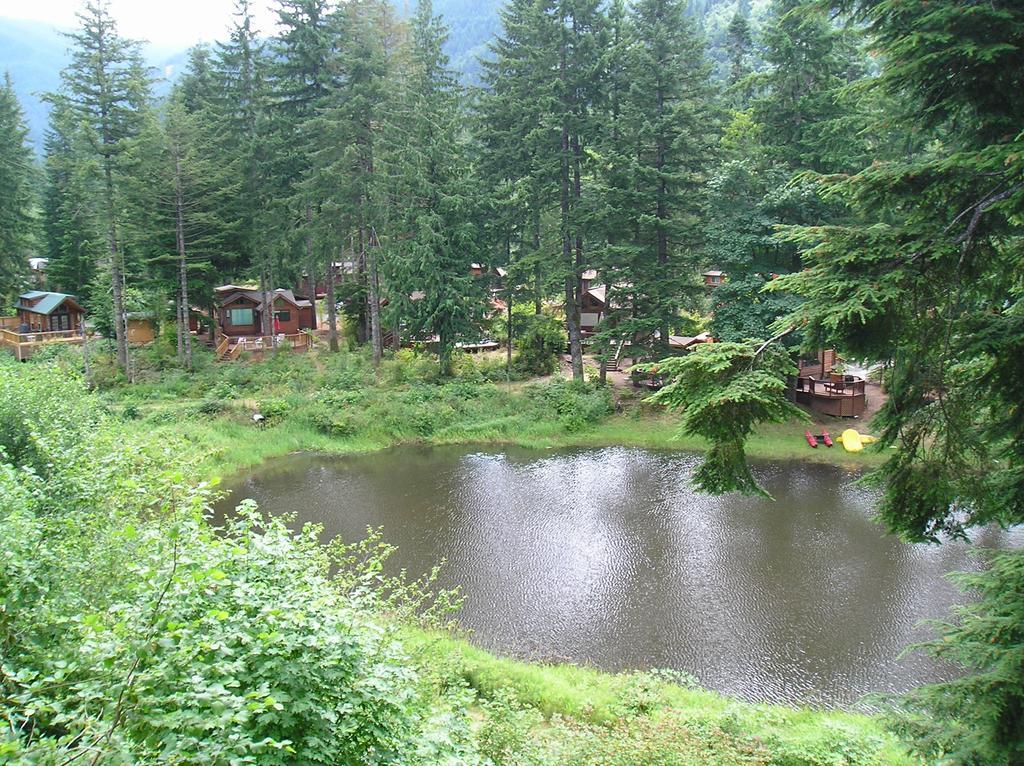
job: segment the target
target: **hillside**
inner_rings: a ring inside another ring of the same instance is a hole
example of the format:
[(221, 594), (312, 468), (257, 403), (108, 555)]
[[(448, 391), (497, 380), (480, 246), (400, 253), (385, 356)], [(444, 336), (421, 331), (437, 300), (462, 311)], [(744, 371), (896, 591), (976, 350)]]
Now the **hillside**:
[[(41, 153), (48, 111), (40, 95), (58, 88), (60, 71), (67, 61), (67, 42), (61, 31), (50, 24), (0, 17), (0, 72), (9, 71), (29, 123), (31, 136), (37, 151)], [(447, 48), (453, 67), (462, 74), (465, 81), (475, 82), (479, 69), (478, 59), (487, 54), (487, 44), (500, 30), (500, 10), (505, 0), (436, 0), (435, 10), (451, 28)], [(749, 7), (756, 22), (767, 7), (769, 0), (701, 0), (694, 4), (693, 11), (706, 34), (711, 48), (711, 57), (719, 68), (724, 58), (720, 50), (724, 40), (724, 30), (740, 2)], [(186, 58), (185, 51), (168, 49), (150, 45), (146, 51), (149, 62), (160, 76), (178, 71)], [(409, 0), (393, 0), (400, 15), (408, 15), (415, 4)]]

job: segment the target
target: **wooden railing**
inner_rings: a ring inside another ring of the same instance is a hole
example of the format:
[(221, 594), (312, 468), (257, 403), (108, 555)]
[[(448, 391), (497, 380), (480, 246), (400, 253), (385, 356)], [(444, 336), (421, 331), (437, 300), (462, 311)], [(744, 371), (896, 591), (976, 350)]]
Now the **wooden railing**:
[(271, 336), (243, 337), (235, 339), (225, 338), (217, 348), (217, 355), (218, 359), (232, 360), (236, 359), (244, 352), (258, 354), (277, 349), (296, 351), (305, 351), (313, 346), (313, 337), (311, 333), (304, 332), (295, 334)]
[(216, 347), (215, 352), (216, 358), (219, 359), (223, 358), (230, 345), (230, 338), (226, 336), (222, 336)]
[(865, 394), (865, 380), (848, 376), (849, 378), (822, 380), (809, 377), (801, 377), (797, 378), (795, 387), (797, 391), (807, 393), (812, 395), (830, 398), (863, 395)]
[(73, 330), (21, 333), (7, 329), (1, 329), (0, 336), (7, 344), (17, 344), (44, 343), (53, 341), (72, 340), (82, 340), (82, 335), (80, 330)]
[(73, 330), (46, 332), (19, 333), (8, 329), (0, 329), (0, 347), (7, 348), (13, 351), (16, 357), (20, 360), (28, 359), (39, 347), (52, 343), (83, 343), (85, 339), (82, 335), (80, 330)]

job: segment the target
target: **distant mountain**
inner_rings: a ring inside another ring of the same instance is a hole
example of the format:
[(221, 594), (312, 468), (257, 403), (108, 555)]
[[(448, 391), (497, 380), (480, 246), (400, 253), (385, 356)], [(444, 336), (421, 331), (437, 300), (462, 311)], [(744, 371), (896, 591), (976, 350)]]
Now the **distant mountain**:
[[(60, 84), (60, 73), (69, 60), (68, 52), (69, 42), (62, 30), (46, 23), (5, 18), (0, 18), (0, 77), (5, 71), (10, 74), (30, 129), (30, 137), (38, 153), (42, 153), (49, 108), (42, 98), (44, 93), (57, 91)], [(187, 52), (155, 45), (148, 45), (143, 49), (147, 60), (157, 76), (173, 78), (181, 69), (187, 60)], [(166, 82), (157, 90), (166, 90)]]
[[(58, 29), (46, 23), (0, 18), (0, 74), (9, 71), (28, 120), (31, 135), (37, 150), (41, 153), (48, 112), (47, 106), (40, 98), (41, 94), (58, 89), (60, 72), (67, 62), (68, 41)], [(468, 83), (476, 82), (479, 72), (478, 58), (486, 56), (488, 43), (500, 32), (500, 10), (506, 0), (434, 0), (434, 12), (443, 17), (450, 30), (447, 49), (452, 65)], [(751, 12), (755, 29), (770, 0), (692, 0), (691, 10), (712, 46), (711, 52), (719, 77), (723, 73), (725, 28), (739, 5)], [(169, 82), (182, 71), (187, 61), (187, 51), (147, 46), (146, 58), (159, 76), (167, 78), (158, 90), (165, 92)], [(407, 17), (415, 7), (415, 0), (392, 0), (400, 16)]]
[(42, 139), (49, 110), (40, 97), (42, 93), (55, 90), (59, 83), (59, 73), (67, 60), (67, 41), (51, 25), (35, 22), (0, 18), (0, 71), (9, 73), (30, 127), (31, 137), (38, 151), (42, 150)]

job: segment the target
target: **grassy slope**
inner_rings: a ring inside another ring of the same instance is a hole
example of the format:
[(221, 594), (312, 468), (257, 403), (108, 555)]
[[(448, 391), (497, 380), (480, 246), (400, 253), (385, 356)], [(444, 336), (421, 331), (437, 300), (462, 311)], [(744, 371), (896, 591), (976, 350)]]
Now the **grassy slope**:
[[(563, 419), (538, 417), (538, 403), (529, 397), (529, 386), (469, 382), (451, 393), (456, 403), (451, 405), (442, 386), (428, 389), (392, 368), (379, 383), (363, 378), (358, 403), (346, 406), (371, 415), (347, 424), (345, 435), (329, 435), (307, 417), (318, 406), (335, 373), (323, 359), (302, 357), (257, 365), (246, 364), (208, 369), (200, 385), (187, 386), (163, 378), (106, 394), (112, 412), (132, 412), (128, 428), (143, 431), (153, 438), (184, 439), (195, 457), (197, 474), (208, 479), (229, 475), (273, 457), (304, 450), (343, 453), (381, 449), (407, 442), (447, 444), (471, 442), (539, 447), (620, 445), (653, 448), (700, 450), (705, 446), (693, 438), (678, 437), (672, 417), (636, 401), (627, 392), (622, 413), (603, 417), (583, 428), (567, 428)], [(863, 715), (745, 704), (716, 693), (658, 682), (655, 707), (701, 725), (757, 739), (773, 754), (768, 763), (797, 766), (912, 763), (875, 719)], [(486, 699), (500, 689), (512, 690), (517, 698), (549, 715), (557, 714), (599, 725), (622, 717), (622, 700), (635, 693), (636, 674), (610, 674), (578, 666), (526, 663), (495, 656), (460, 639), (405, 628), (407, 642), (430, 663), (450, 666)], [(869, 468), (882, 460), (876, 452), (852, 455), (838, 448), (811, 450), (803, 440), (804, 423), (763, 426), (750, 442), (749, 453), (753, 459), (799, 459)], [(283, 409), (264, 430), (255, 428), (249, 418), (254, 407)], [(450, 411), (449, 417), (412, 429), (423, 408)], [(244, 384), (233, 387), (230, 397), (210, 396), (225, 377)], [(292, 373), (298, 365), (313, 365), (318, 373), (297, 381)], [(203, 412), (203, 402), (218, 401), (218, 412)]]

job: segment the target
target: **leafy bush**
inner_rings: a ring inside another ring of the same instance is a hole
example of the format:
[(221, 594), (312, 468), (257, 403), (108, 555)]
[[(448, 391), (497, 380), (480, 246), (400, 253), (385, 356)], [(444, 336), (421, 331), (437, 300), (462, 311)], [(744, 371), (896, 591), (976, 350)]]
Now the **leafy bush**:
[[(332, 763), (342, 764), (477, 763), (465, 706), (424, 684), (416, 668), (379, 616), (402, 602), (422, 604), (426, 591), (381, 583), (379, 559), (319, 547), (316, 528), (297, 535), (246, 503), (226, 529), (217, 534), (202, 518), (208, 494), (187, 481), (179, 463), (182, 444), (126, 441), (122, 432), (99, 416), (97, 403), (77, 381), (43, 367), (28, 372), (0, 362), (0, 449), (33, 471), (0, 461), (0, 655), (4, 660), (0, 714), (8, 724), (0, 734), (0, 760), (19, 763), (262, 764)], [(342, 565), (343, 575), (334, 583), (328, 575), (333, 562)]]
[(201, 401), (197, 407), (197, 413), (203, 415), (218, 415), (226, 409), (225, 403), (221, 400), (212, 398)]
[(533, 403), (556, 416), (566, 431), (575, 432), (582, 430), (612, 413), (614, 409), (611, 393), (605, 388), (586, 383), (557, 380), (549, 383), (527, 387), (527, 395)]
[(558, 353), (565, 347), (566, 337), (562, 326), (555, 318), (545, 314), (534, 314), (524, 322), (524, 327), (515, 340), (515, 350), (514, 365), (519, 371), (533, 375), (550, 375), (556, 369)]
[(259, 412), (265, 416), (270, 421), (278, 420), (290, 414), (293, 408), (289, 402), (280, 398), (265, 398), (259, 402)]
[(312, 426), (319, 432), (332, 437), (339, 438), (350, 437), (356, 433), (357, 428), (353, 418), (349, 413), (328, 403), (322, 403), (315, 405), (308, 409), (306, 416)]

